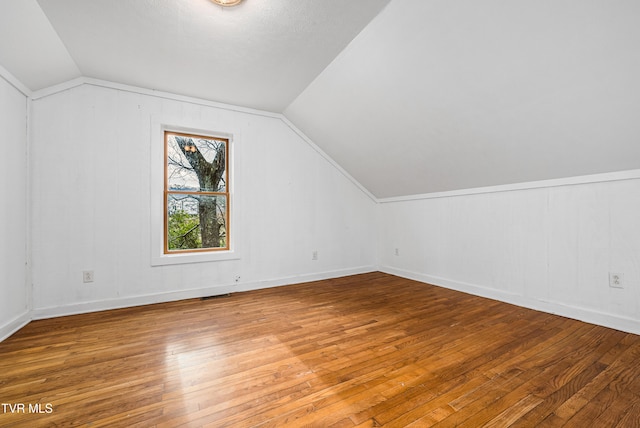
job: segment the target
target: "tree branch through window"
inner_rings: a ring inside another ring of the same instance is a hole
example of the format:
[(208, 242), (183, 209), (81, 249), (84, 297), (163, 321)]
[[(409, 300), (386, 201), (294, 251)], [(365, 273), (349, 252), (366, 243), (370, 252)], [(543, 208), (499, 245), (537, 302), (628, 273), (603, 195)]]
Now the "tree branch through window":
[(165, 139), (165, 253), (228, 249), (228, 223), (229, 203), (228, 180), (228, 140), (217, 138), (171, 132), (166, 131)]

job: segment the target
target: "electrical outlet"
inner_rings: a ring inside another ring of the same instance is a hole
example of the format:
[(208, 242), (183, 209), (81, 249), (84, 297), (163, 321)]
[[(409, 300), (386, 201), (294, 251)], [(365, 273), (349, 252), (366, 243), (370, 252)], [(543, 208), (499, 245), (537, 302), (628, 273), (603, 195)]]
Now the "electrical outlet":
[(90, 270), (91, 271), (83, 271), (83, 282), (86, 283), (90, 283), (94, 282), (94, 271)]
[(613, 288), (624, 288), (624, 276), (622, 273), (618, 273), (610, 272), (609, 275), (609, 286)]
[(312, 253), (312, 260), (318, 260), (318, 251), (316, 250), (315, 249)]
[(394, 252), (395, 256), (399, 256), (399, 249), (397, 248), (396, 247)]
[(235, 282), (237, 283), (239, 282), (241, 277), (240, 276), (236, 276), (235, 278)]

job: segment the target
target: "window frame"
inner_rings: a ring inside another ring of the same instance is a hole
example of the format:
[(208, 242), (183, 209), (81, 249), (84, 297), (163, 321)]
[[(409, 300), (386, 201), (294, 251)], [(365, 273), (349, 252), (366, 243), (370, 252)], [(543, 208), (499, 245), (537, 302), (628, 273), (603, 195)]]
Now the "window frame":
[[(231, 196), (229, 190), (231, 184), (229, 178), (229, 150), (230, 142), (229, 138), (198, 134), (174, 131), (165, 129), (163, 133), (164, 139), (164, 183), (163, 200), (164, 204), (163, 217), (163, 250), (165, 255), (172, 254), (184, 254), (206, 252), (228, 251), (230, 249), (231, 225), (230, 212)], [(223, 196), (226, 198), (225, 209), (225, 247), (214, 247), (172, 250), (169, 249), (168, 229), (168, 200), (170, 194), (194, 195), (217, 196)], [(168, 148), (170, 135), (177, 136), (188, 137), (194, 139), (207, 139), (219, 141), (223, 141), (225, 146), (225, 169), (224, 174), (225, 192), (201, 191), (178, 191), (169, 189), (169, 163)]]
[[(238, 209), (241, 201), (236, 194), (241, 185), (236, 170), (238, 162), (235, 155), (237, 145), (242, 138), (242, 133), (232, 125), (232, 132), (211, 129), (211, 121), (205, 121), (198, 119), (186, 118), (182, 115), (164, 114), (151, 115), (151, 127), (149, 135), (150, 153), (149, 209), (150, 221), (150, 266), (163, 266), (196, 263), (227, 261), (241, 259), (241, 250), (240, 246), (242, 233), (241, 222)], [(229, 193), (228, 210), (228, 220), (234, 227), (227, 240), (228, 250), (206, 251), (164, 254), (164, 188), (165, 152), (164, 135), (165, 131), (198, 135), (218, 139), (228, 139), (227, 156), (227, 175), (229, 182), (226, 189)]]

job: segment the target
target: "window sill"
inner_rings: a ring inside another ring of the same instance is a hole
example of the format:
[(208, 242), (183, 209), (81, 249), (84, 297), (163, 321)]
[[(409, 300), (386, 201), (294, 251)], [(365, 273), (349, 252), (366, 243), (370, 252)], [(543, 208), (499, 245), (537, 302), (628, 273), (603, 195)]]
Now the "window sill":
[(165, 254), (157, 256), (153, 256), (151, 262), (151, 266), (175, 265), (179, 264), (198, 263), (234, 260), (240, 259), (240, 254), (236, 251), (222, 251), (217, 252), (178, 254)]

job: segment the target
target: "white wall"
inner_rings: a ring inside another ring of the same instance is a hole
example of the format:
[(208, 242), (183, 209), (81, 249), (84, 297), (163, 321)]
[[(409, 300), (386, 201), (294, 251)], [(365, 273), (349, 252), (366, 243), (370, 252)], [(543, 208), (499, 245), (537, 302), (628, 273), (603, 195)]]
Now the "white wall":
[[(33, 211), (32, 215), (34, 318), (188, 297), (201, 296), (343, 275), (375, 269), (375, 202), (277, 116), (232, 110), (198, 102), (85, 84), (32, 101), (32, 129)], [(150, 186), (150, 144), (162, 145), (163, 141), (151, 141), (153, 120), (159, 116), (169, 116), (191, 122), (195, 119), (209, 124), (212, 130), (234, 134), (235, 149), (235, 203), (240, 217), (234, 231), (239, 232), (241, 259), (236, 260), (151, 267)], [(87, 285), (82, 282), (82, 270), (95, 270), (95, 282)], [(318, 250), (318, 261), (311, 260), (313, 250)]]
[[(9, 137), (3, 140), (5, 152), (19, 150), (18, 156), (3, 159), (2, 200), (15, 200), (15, 207), (4, 203), (0, 212), (3, 231), (1, 249), (0, 333), (12, 332), (28, 319), (192, 297), (278, 285), (373, 270), (377, 262), (382, 271), (640, 334), (640, 172), (615, 173), (588, 180), (570, 179), (523, 188), (512, 186), (484, 190), (383, 200), (378, 205), (279, 116), (201, 102), (85, 83), (50, 95), (36, 96), (31, 105), (30, 177), (26, 177), (26, 97), (0, 79), (0, 130)], [(240, 212), (240, 260), (151, 267), (151, 229), (150, 225), (151, 147), (152, 125), (158, 115), (210, 123), (211, 129), (235, 135), (236, 177), (236, 206)], [(26, 279), (26, 183), (31, 180), (31, 280)], [(624, 273), (624, 289), (615, 289), (608, 286), (608, 272)], [(82, 270), (95, 270), (95, 283), (82, 284)], [(29, 282), (33, 282), (33, 313), (29, 312)], [(313, 250), (319, 251), (319, 261), (310, 260)]]
[(0, 303), (0, 341), (10, 334), (29, 320), (29, 300), (26, 270), (27, 257), (26, 218), (27, 192), (27, 98), (0, 76), (0, 150), (3, 154), (0, 160)]
[[(640, 178), (622, 180), (463, 195), (388, 202), (380, 204), (379, 215), (386, 227), (381, 227), (380, 250), (381, 270), (439, 285), (640, 334)], [(624, 289), (609, 288), (609, 272), (624, 273)]]

